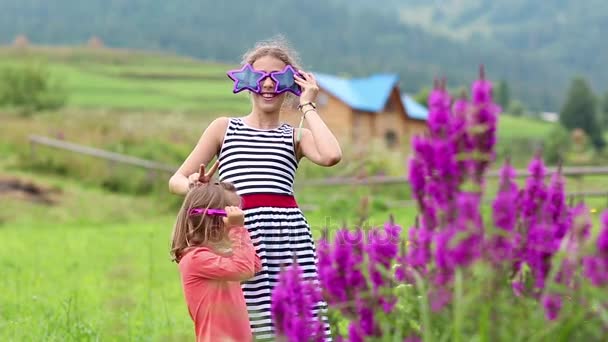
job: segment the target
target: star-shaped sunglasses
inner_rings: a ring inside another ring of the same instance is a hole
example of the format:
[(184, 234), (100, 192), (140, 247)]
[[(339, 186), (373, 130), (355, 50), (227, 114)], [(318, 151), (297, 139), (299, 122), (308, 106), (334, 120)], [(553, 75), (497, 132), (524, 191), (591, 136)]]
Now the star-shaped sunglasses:
[(205, 215), (220, 216), (227, 216), (226, 211), (222, 209), (216, 209), (196, 208), (192, 208), (189, 212), (189, 216), (199, 216), (205, 214)]
[(253, 69), (252, 64), (245, 64), (241, 69), (231, 70), (227, 72), (228, 77), (234, 81), (233, 93), (237, 93), (247, 89), (259, 94), (262, 88), (261, 84), (266, 77), (270, 77), (274, 81), (275, 85), (274, 93), (278, 95), (284, 92), (290, 92), (300, 97), (301, 89), (299, 85), (295, 83), (294, 75), (299, 75), (291, 65), (287, 65), (284, 69), (280, 71), (266, 72)]

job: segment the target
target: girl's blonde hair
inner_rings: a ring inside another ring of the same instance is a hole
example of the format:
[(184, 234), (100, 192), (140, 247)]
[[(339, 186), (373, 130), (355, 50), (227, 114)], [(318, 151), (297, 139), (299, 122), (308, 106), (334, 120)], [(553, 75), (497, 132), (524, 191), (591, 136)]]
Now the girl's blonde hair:
[[(270, 56), (280, 60), (287, 65), (290, 65), (297, 70), (301, 69), (298, 53), (292, 48), (286, 38), (280, 34), (275, 37), (257, 42), (253, 48), (249, 50), (243, 55), (241, 65), (252, 64), (258, 59), (266, 56)], [(289, 106), (294, 107), (297, 102), (297, 97), (289, 92), (286, 99), (286, 104)]]
[(189, 213), (194, 208), (214, 208), (221, 209), (231, 205), (236, 205), (234, 198), (238, 198), (235, 187), (229, 183), (217, 183), (210, 183), (202, 184), (190, 190), (185, 197), (177, 217), (175, 225), (172, 234), (171, 253), (172, 261), (179, 262), (185, 250), (190, 247), (205, 245), (211, 247), (226, 240), (227, 236), (224, 227), (223, 219), (221, 216), (203, 215), (190, 216)]

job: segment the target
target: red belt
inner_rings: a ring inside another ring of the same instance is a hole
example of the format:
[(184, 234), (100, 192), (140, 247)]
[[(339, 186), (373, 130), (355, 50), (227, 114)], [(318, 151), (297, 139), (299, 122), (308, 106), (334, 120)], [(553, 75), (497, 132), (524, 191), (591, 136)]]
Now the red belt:
[(247, 194), (241, 196), (242, 202), (242, 209), (250, 209), (260, 207), (269, 207), (290, 208), (294, 208), (299, 207), (295, 199), (292, 195), (272, 194)]

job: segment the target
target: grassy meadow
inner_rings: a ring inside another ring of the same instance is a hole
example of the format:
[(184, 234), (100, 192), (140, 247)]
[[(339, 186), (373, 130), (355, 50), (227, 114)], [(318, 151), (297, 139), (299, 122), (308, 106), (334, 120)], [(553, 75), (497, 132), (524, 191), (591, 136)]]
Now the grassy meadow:
[[(144, 52), (41, 47), (30, 49), (26, 54), (10, 49), (0, 49), (0, 67), (11, 64), (44, 62), (55, 77), (63, 81), (70, 94), (66, 108), (25, 117), (7, 109), (0, 112), (0, 181), (18, 180), (23, 184), (34, 184), (40, 193), (34, 194), (0, 185), (0, 301), (0, 341), (192, 341), (193, 330), (182, 295), (176, 266), (170, 262), (168, 251), (170, 233), (180, 198), (167, 193), (168, 174), (152, 173), (129, 166), (113, 165), (98, 159), (31, 145), (27, 141), (28, 134), (39, 134), (174, 165), (185, 158), (208, 123), (218, 115), (242, 115), (248, 110), (248, 98), (232, 94), (225, 71), (232, 66)], [(416, 210), (405, 202), (410, 199), (409, 187), (404, 184), (359, 187), (335, 186), (296, 189), (297, 200), (302, 205), (315, 237), (319, 237), (322, 228), (338, 229), (345, 225), (353, 226), (362, 214), (368, 215), (365, 225), (380, 226), (392, 215), (404, 229), (413, 224)], [(509, 139), (526, 139), (547, 135), (552, 125), (530, 119), (502, 116), (499, 128), (500, 144), (508, 144)], [(297, 181), (328, 176), (355, 174), (361, 166), (345, 146), (346, 157), (339, 167), (328, 170), (317, 168), (304, 160)], [(608, 179), (600, 176), (570, 183), (569, 190), (608, 188)], [(597, 213), (606, 207), (606, 198), (588, 200)], [(377, 161), (380, 165), (402, 164), (406, 161), (388, 157)], [(488, 193), (496, 191), (496, 182), (489, 182)], [(367, 209), (362, 209), (362, 199), (368, 199)]]
[(125, 50), (96, 50), (72, 48), (31, 48), (24, 52), (8, 48), (0, 49), (1, 62), (0, 67), (4, 65), (44, 63), (59, 82), (63, 83), (69, 94), (68, 103), (70, 107), (86, 109), (95, 108), (179, 112), (193, 112), (210, 114), (242, 112), (248, 109), (248, 101), (245, 94), (234, 95), (231, 91), (232, 86), (225, 73), (227, 69), (234, 66), (216, 63), (203, 63), (177, 56), (147, 53)]

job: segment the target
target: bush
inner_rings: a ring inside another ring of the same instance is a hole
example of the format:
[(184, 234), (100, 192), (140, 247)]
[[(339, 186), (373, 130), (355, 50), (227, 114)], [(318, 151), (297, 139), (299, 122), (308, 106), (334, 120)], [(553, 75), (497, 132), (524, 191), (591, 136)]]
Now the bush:
[(549, 164), (556, 164), (561, 161), (564, 162), (571, 145), (571, 140), (569, 132), (560, 124), (556, 124), (552, 130), (548, 134), (545, 138), (543, 145), (543, 153), (545, 161)]
[(16, 107), (22, 114), (27, 115), (37, 111), (58, 109), (65, 105), (67, 98), (67, 92), (62, 82), (52, 76), (44, 64), (29, 64), (15, 65), (4, 67), (0, 72), (0, 106)]
[(510, 102), (506, 111), (510, 114), (514, 116), (522, 116), (525, 114), (526, 110), (524, 106), (521, 102), (517, 100), (514, 100)]

